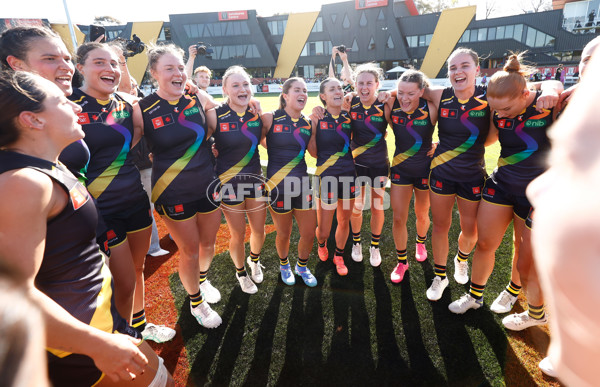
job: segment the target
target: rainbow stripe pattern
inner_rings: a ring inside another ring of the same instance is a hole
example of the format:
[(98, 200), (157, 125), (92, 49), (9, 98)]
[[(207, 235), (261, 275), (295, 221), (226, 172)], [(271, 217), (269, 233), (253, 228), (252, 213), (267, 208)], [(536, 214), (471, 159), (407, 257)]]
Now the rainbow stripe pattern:
[(171, 183), (188, 164), (192, 158), (197, 152), (205, 138), (206, 130), (199, 124), (186, 120), (185, 112), (190, 109), (194, 108), (196, 105), (196, 100), (186, 95), (185, 98), (190, 100), (188, 104), (178, 115), (178, 124), (192, 130), (196, 133), (196, 138), (194, 142), (186, 151), (182, 157), (177, 160), (157, 179), (152, 191), (152, 202), (156, 202), (156, 201)]
[[(526, 159), (531, 156), (534, 152), (538, 150), (538, 143), (530, 136), (523, 130), (527, 121), (527, 119), (516, 126), (515, 130), (515, 134), (526, 144), (526, 149), (520, 152), (504, 158), (499, 158), (497, 166), (499, 168), (508, 165), (513, 165), (518, 163)], [(536, 115), (529, 118), (530, 120), (541, 119), (545, 118), (549, 115), (551, 111), (544, 109), (542, 113)]]
[(251, 119), (243, 123), (241, 130), (244, 136), (251, 140), (252, 144), (250, 149), (246, 155), (237, 163), (229, 169), (221, 174), (219, 178), (222, 184), (224, 184), (230, 180), (238, 174), (249, 163), (256, 152), (259, 139), (255, 135), (248, 130), (248, 122), (252, 122), (260, 120), (258, 115), (254, 115)]
[(267, 189), (270, 191), (282, 182), (283, 179), (304, 159), (304, 157), (307, 145), (301, 137), (300, 135), (301, 129), (304, 129), (310, 131), (312, 126), (306, 125), (304, 126), (298, 127), (294, 130), (293, 135), (295, 139), (300, 145), (300, 150), (296, 156), (289, 162), (275, 173), (268, 181), (266, 185)]
[(480, 105), (466, 111), (461, 116), (460, 118), (462, 125), (470, 131), (470, 136), (465, 142), (455, 149), (447, 151), (437, 156), (432, 160), (431, 167), (432, 169), (447, 162), (464, 153), (472, 147), (475, 143), (479, 134), (479, 128), (468, 120), (469, 112), (484, 110), (488, 106), (488, 102), (474, 96), (474, 99), (480, 103)]
[(414, 120), (425, 120), (429, 116), (428, 112), (423, 111), (423, 109), (419, 109), (422, 115), (413, 119), (409, 121), (406, 127), (407, 132), (416, 140), (413, 146), (406, 151), (402, 153), (397, 154), (393, 159), (392, 163), (392, 167), (399, 165), (407, 159), (415, 155), (421, 148), (423, 140), (421, 136), (414, 130), (413, 125)]
[(106, 122), (109, 127), (118, 132), (123, 136), (125, 140), (119, 153), (115, 160), (91, 183), (87, 187), (88, 191), (97, 199), (106, 189), (118, 174), (121, 168), (124, 164), (131, 146), (132, 138), (131, 132), (126, 128), (118, 123), (114, 117), (115, 115), (120, 116), (120, 112), (124, 111), (125, 104), (122, 102), (118, 102), (116, 108), (109, 112), (106, 118)]
[(316, 175), (319, 176), (327, 169), (336, 163), (338, 159), (342, 158), (348, 154), (350, 147), (350, 138), (343, 132), (342, 127), (342, 123), (350, 124), (351, 121), (349, 117), (346, 117), (344, 122), (337, 123), (336, 132), (343, 138), (345, 142), (344, 147), (341, 151), (337, 152), (329, 157), (329, 159), (325, 161), (322, 165), (318, 166), (316, 171)]
[(378, 112), (370, 116), (366, 117), (365, 122), (365, 126), (375, 134), (374, 138), (366, 144), (358, 147), (352, 151), (353, 157), (356, 158), (365, 152), (369, 149), (375, 146), (379, 141), (383, 139), (383, 134), (372, 125), (371, 121), (373, 116), (383, 117), (383, 112), (378, 106), (374, 106)]

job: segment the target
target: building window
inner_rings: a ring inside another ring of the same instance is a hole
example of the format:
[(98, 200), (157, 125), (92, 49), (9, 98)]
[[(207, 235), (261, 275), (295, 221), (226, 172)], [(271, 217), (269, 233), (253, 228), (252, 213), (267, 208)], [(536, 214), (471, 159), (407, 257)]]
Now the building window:
[(514, 31), (514, 25), (509, 25), (505, 26), (505, 37), (506, 39), (510, 39), (513, 37)]
[(259, 50), (255, 44), (251, 44), (249, 45), (242, 45), (220, 46), (213, 46), (214, 52), (213, 58), (223, 60), (231, 59), (260, 58)]
[(323, 30), (323, 25), (322, 18), (320, 15), (316, 20), (311, 32), (322, 32)]
[(351, 49), (351, 50), (355, 52), (359, 51), (359, 49), (356, 39), (354, 39)]
[(346, 29), (350, 28), (350, 22), (346, 13), (344, 16), (343, 24), (342, 25), (344, 29)]
[(527, 35), (525, 44), (531, 47), (534, 47), (536, 39), (536, 30), (530, 27), (528, 27), (527, 30)]
[(418, 36), (408, 36), (406, 37), (407, 41), (407, 45), (410, 47), (418, 47)]
[(368, 47), (368, 50), (374, 50), (376, 47), (375, 41), (373, 37), (371, 36)]
[(382, 10), (380, 10), (380, 11), (377, 18), (378, 21), (383, 21), (385, 20), (385, 16)]
[(488, 40), (495, 40), (496, 38), (496, 33), (497, 29), (495, 28), (489, 28), (488, 31)]
[(487, 28), (480, 28), (478, 31), (477, 36), (478, 34), (478, 41), (483, 41), (487, 40)]
[(246, 21), (228, 21), (230, 22), (189, 24), (184, 25), (184, 29), (189, 38), (194, 38), (229, 36), (250, 35), (250, 32)]
[(514, 33), (513, 35), (514, 39), (520, 42), (522, 42), (523, 36), (523, 25), (521, 24), (517, 24), (519, 25), (515, 25), (514, 29)]
[(498, 26), (496, 30), (496, 39), (504, 39), (505, 35), (505, 27), (503, 26)]
[(465, 31), (462, 36), (459, 42), (463, 43), (465, 42), (469, 42), (470, 38), (470, 30), (465, 30)]
[(361, 14), (361, 19), (360, 17), (359, 25), (362, 27), (366, 27), (368, 23), (367, 24), (367, 19), (365, 15), (365, 14), (364, 10)]
[(431, 42), (433, 35), (434, 34), (429, 34), (425, 36), (426, 42), (425, 41), (426, 46), (429, 46)]
[(278, 53), (280, 52), (281, 44), (277, 43), (279, 44), (275, 44), (275, 47)]
[[(283, 35), (286, 27), (287, 21), (288, 20), (280, 20), (276, 21), (271, 21), (267, 22), (267, 25), (272, 36), (273, 35)], [(247, 27), (247, 23), (243, 22), (246, 24), (246, 29)]]
[(332, 23), (335, 24), (337, 18), (337, 14), (331, 14)]
[(392, 38), (390, 34), (389, 36), (386, 44), (386, 48), (390, 49), (394, 49), (394, 43)]

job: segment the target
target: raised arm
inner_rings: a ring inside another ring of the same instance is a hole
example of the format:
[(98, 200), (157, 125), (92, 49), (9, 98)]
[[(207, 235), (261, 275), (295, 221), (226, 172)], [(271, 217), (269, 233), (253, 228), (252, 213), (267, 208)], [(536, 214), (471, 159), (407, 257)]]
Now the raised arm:
[(189, 79), (191, 79), (193, 74), (193, 70), (195, 59), (197, 55), (197, 51), (195, 43), (194, 45), (189, 46), (188, 51), (188, 60), (185, 65), (185, 72), (187, 75)]

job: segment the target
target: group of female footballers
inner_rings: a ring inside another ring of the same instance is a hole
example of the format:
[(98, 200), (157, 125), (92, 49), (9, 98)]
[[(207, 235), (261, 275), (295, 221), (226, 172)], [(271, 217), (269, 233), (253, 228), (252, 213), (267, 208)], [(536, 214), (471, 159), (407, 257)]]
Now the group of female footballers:
[[(530, 231), (533, 211), (524, 193), (529, 182), (544, 171), (543, 156), (550, 146), (545, 132), (554, 119), (562, 83), (551, 81), (529, 86), (524, 78), (528, 70), (514, 54), (486, 86), (475, 86), (480, 58), (470, 49), (456, 49), (448, 59), (449, 88), (430, 88), (424, 74), (412, 69), (402, 75), (393, 93), (378, 93), (382, 71), (373, 64), (359, 65), (354, 73), (355, 92), (345, 98), (342, 82), (332, 77), (321, 82), (319, 96), (324, 108), (315, 110), (308, 119), (303, 113), (308, 97), (305, 81), (293, 77), (283, 83), (279, 109), (264, 114), (253, 96), (249, 74), (240, 66), (229, 67), (223, 78), (224, 103), (218, 104), (207, 94), (187, 84), (182, 50), (170, 44), (149, 48), (149, 70), (159, 89), (141, 100), (117, 91), (127, 64), (119, 48), (100, 43), (85, 43), (77, 50), (76, 67), (83, 79), (82, 87), (72, 89), (74, 66), (64, 43), (49, 29), (22, 26), (4, 32), (0, 38), (0, 53), (4, 70), (0, 83), (0, 212), (0, 257), (19, 269), (46, 319), (47, 331), (63, 333), (48, 336), (50, 377), (54, 384), (77, 380), (84, 384), (108, 384), (133, 377), (135, 385), (160, 386), (173, 383), (161, 360), (140, 338), (161, 342), (172, 339), (176, 331), (145, 321), (143, 265), (150, 241), (151, 209), (129, 150), (145, 135), (152, 153), (152, 201), (180, 251), (179, 277), (189, 296), (191, 313), (203, 327), (216, 328), (222, 319), (209, 305), (222, 299), (219, 291), (207, 280), (222, 212), (231, 233), (229, 250), (242, 291), (253, 295), (263, 278), (260, 256), (265, 238), (266, 210), (270, 211), (276, 231), (276, 245), (282, 282), (292, 286), (298, 276), (310, 288), (318, 284), (307, 266), (316, 236), (320, 261), (329, 260), (327, 242), (336, 216), (334, 264), (339, 275), (346, 276), (345, 248), (352, 229), (351, 260), (362, 262), (361, 228), (366, 196), (370, 196), (371, 225), (370, 264), (378, 267), (382, 260), (379, 244), (384, 224), (384, 191), (389, 178), (393, 220), (392, 231), (398, 262), (390, 277), (395, 284), (402, 281), (408, 269), (408, 212), (413, 192), (417, 232), (414, 258), (421, 263), (427, 259), (426, 241), (432, 213), (432, 242), (435, 277), (425, 295), (432, 301), (439, 300), (448, 284), (446, 270), (453, 205), (458, 204), (461, 231), (454, 263), (454, 279), (463, 285), (469, 281), (467, 257), (475, 249), (470, 291), (448, 307), (456, 314), (481, 307), (485, 285), (494, 266), (494, 255), (509, 224), (513, 219), (515, 250), (511, 282), (490, 308), (499, 314), (510, 311), (522, 286), (528, 287), (529, 311), (504, 318), (506, 328), (519, 329), (546, 322), (542, 296), (531, 269)], [(499, 140), (502, 152), (495, 172), (487, 178), (484, 162), (484, 147)], [(311, 187), (304, 156), (307, 150), (317, 158), (317, 187)], [(289, 249), (294, 217), (299, 231), (297, 262), (291, 262)], [(396, 148), (390, 164), (385, 137), (388, 125), (393, 129)], [(258, 151), (259, 142), (268, 150), (268, 165), (263, 178)], [(246, 216), (251, 232), (249, 257), (245, 252)], [(216, 165), (207, 139), (212, 136), (215, 142)], [(431, 141), (437, 124), (439, 143)], [(313, 188), (318, 197), (313, 207)]]

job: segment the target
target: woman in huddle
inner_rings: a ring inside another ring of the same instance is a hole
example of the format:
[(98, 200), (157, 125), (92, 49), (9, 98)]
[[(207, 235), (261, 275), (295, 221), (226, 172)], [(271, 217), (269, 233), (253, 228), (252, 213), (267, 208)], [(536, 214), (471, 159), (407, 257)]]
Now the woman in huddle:
[[(241, 66), (232, 66), (223, 75), (223, 92), (226, 97), (226, 102), (217, 108), (207, 111), (209, 132), (213, 135), (218, 156), (216, 160), (216, 171), (220, 181), (220, 194), (223, 211), (231, 234), (229, 251), (236, 269), (236, 276), (243, 292), (255, 294), (258, 290), (255, 284), (263, 282), (263, 275), (259, 258), (265, 238), (266, 203), (264, 181), (259, 157), (258, 148), (262, 135), (262, 120), (258, 114), (251, 112), (249, 105), (252, 95), (250, 77)], [(246, 228), (246, 215), (251, 230), (250, 239), (250, 255), (246, 260), (251, 270), (251, 276), (247, 275), (245, 264), (245, 252), (244, 243)]]
[(133, 162), (132, 148), (142, 136), (141, 120), (134, 125), (132, 104), (116, 92), (120, 82), (121, 74), (116, 53), (106, 44), (92, 42), (81, 45), (77, 52), (77, 68), (83, 79), (83, 85), (68, 98), (82, 107), (79, 120), (85, 134), (85, 141), (90, 151), (90, 160), (86, 168), (86, 187), (95, 199), (107, 229), (107, 240), (111, 253), (110, 267), (115, 281), (115, 294), (119, 311), (146, 339), (161, 342), (172, 340), (176, 330), (146, 322), (144, 303), (144, 264), (150, 241), (152, 220), (149, 201), (141, 183), (140, 174)]
[[(543, 324), (547, 321), (544, 309), (544, 300), (538, 284), (529, 289), (527, 279), (529, 269), (533, 264), (533, 256), (531, 248), (531, 230), (533, 209), (524, 192), (531, 181), (544, 172), (546, 156), (551, 146), (546, 132), (553, 121), (553, 110), (539, 109), (538, 103), (541, 92), (531, 91), (526, 80), (530, 71), (528, 67), (521, 64), (522, 59), (521, 55), (511, 55), (503, 69), (491, 77), (488, 88), (488, 101), (494, 112), (491, 135), (500, 141), (501, 151), (497, 167), (485, 183), (483, 191), (483, 199), (478, 211), (477, 222), (479, 237), (473, 260), (470, 291), (448, 306), (451, 312), (462, 314), (470, 309), (478, 309), (483, 303), (483, 295), (486, 284), (494, 268), (496, 250), (499, 246), (509, 224), (513, 221), (515, 233), (515, 244), (518, 248), (513, 260), (513, 266), (519, 268), (520, 281), (526, 293), (529, 304), (528, 310), (522, 313), (510, 315), (502, 319), (505, 327), (512, 330), (521, 330), (531, 326)], [(506, 313), (511, 309), (517, 298), (517, 292), (511, 291), (515, 285), (512, 280), (503, 299), (496, 300), (491, 309), (498, 313)]]
[(414, 191), (414, 206), (416, 217), (416, 249), (415, 256), (418, 263), (427, 260), (427, 251), (425, 245), (428, 230), (430, 225), (429, 212), (429, 191), (428, 180), (431, 158), (428, 154), (432, 145), (432, 136), (437, 120), (437, 105), (422, 98), (428, 83), (426, 77), (421, 71), (409, 70), (402, 74), (397, 85), (397, 97), (388, 102), (388, 107), (386, 111), (386, 118), (394, 133), (396, 146), (390, 174), (391, 182), (390, 198), (393, 211), (393, 234), (397, 254), (398, 264), (391, 274), (391, 281), (396, 284), (402, 281), (408, 268), (407, 251), (407, 242), (408, 238), (406, 225), (410, 203)]
[[(39, 76), (23, 72), (0, 75), (0, 163), (0, 212), (0, 256), (25, 278), (28, 291), (42, 311), (47, 338), (49, 376), (53, 385), (118, 385), (119, 380), (133, 386), (161, 386), (174, 384), (167, 370), (148, 344), (132, 337), (138, 335), (118, 313), (114, 303), (112, 276), (96, 241), (97, 211), (89, 193), (79, 182), (58, 160), (59, 153), (69, 144), (82, 138), (84, 134), (78, 122), (79, 106), (69, 101), (55, 84)], [(124, 332), (130, 335), (117, 334), (112, 332)]]
[(329, 78), (321, 82), (319, 97), (326, 110), (322, 119), (312, 119), (312, 135), (308, 149), (311, 154), (317, 158), (317, 168), (316, 173), (319, 182), (317, 208), (317, 226), (316, 234), (318, 245), (318, 254), (321, 261), (327, 261), (329, 254), (326, 244), (331, 230), (334, 215), (337, 209), (337, 227), (335, 235), (335, 250), (333, 262), (339, 275), (346, 275), (348, 271), (343, 258), (345, 246), (349, 235), (349, 222), (352, 212), (356, 195), (355, 184), (355, 174), (354, 164), (350, 147), (351, 129), (351, 120), (348, 112), (342, 110), (344, 93), (342, 83), (334, 78)]
[(304, 158), (306, 149), (312, 134), (310, 121), (301, 113), (308, 99), (306, 84), (302, 78), (290, 78), (283, 83), (279, 109), (271, 113), (266, 113), (262, 115), (264, 143), (268, 151), (267, 182), (266, 186), (269, 193), (270, 210), (276, 230), (276, 248), (279, 256), (281, 277), (286, 285), (295, 285), (295, 279), (288, 258), (293, 219), (297, 221), (300, 237), (298, 244), (298, 260), (293, 272), (301, 277), (306, 285), (312, 287), (317, 286), (317, 281), (307, 266), (314, 241), (316, 225), (317, 225), (315, 212), (312, 206), (312, 193), (308, 176), (306, 163)]
[(221, 318), (208, 304), (220, 301), (221, 293), (206, 279), (214, 253), (214, 246), (221, 219), (220, 205), (209, 193), (211, 184), (216, 180), (211, 155), (211, 150), (207, 143), (209, 135), (204, 111), (217, 106), (206, 93), (186, 94), (185, 89), (187, 78), (184, 70), (183, 51), (173, 45), (161, 45), (152, 48), (148, 51), (150, 72), (158, 84), (158, 91), (140, 100), (133, 111), (143, 122), (143, 130), (153, 155), (152, 178), (152, 200), (180, 251), (179, 274), (182, 283), (190, 298), (190, 310), (200, 325), (213, 329), (221, 324)]

